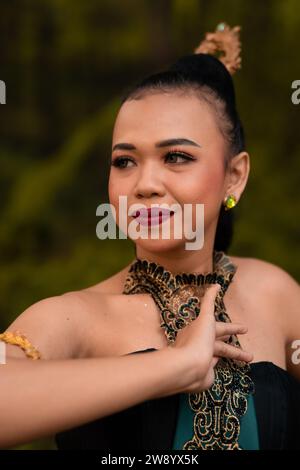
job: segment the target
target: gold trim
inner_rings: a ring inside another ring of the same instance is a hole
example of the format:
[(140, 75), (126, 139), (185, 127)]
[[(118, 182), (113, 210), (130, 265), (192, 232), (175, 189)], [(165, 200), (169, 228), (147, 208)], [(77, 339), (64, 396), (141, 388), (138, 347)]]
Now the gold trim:
[(26, 356), (34, 360), (41, 359), (41, 355), (39, 351), (31, 344), (24, 334), (22, 334), (18, 331), (15, 333), (8, 331), (7, 332), (1, 333), (0, 336), (0, 340), (4, 341), (6, 343), (19, 346), (25, 352)]
[[(235, 274), (237, 268), (223, 251), (213, 251), (213, 272), (203, 274), (182, 272), (174, 275), (159, 264), (143, 259), (136, 259), (130, 266), (123, 290), (124, 294), (150, 293), (160, 311), (162, 321), (160, 325), (164, 330), (169, 343), (175, 342), (178, 331), (199, 316), (201, 308), (201, 301), (206, 287), (210, 284), (218, 283), (222, 286), (215, 299), (215, 316), (217, 321), (230, 322), (223, 300), (224, 295)], [(195, 394), (189, 394), (189, 404), (194, 413), (194, 421), (193, 425), (194, 437), (183, 445), (183, 450), (204, 449), (216, 449), (229, 450), (240, 449), (238, 442), (240, 430), (240, 417), (247, 412), (247, 395), (254, 392), (254, 385), (251, 379), (247, 374), (251, 368), (248, 363), (222, 358), (215, 368), (215, 380), (211, 388)], [(227, 343), (237, 347), (241, 347), (236, 335), (232, 335)]]

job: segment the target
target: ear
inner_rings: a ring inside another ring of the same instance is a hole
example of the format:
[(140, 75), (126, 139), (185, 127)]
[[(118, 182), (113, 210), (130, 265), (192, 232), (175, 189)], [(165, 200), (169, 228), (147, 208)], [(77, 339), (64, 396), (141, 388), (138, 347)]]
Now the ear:
[(248, 178), (250, 170), (250, 158), (247, 152), (243, 151), (231, 158), (227, 170), (227, 180), (225, 186), (225, 191), (224, 198), (230, 194), (233, 194), (238, 202), (240, 198), (247, 183)]

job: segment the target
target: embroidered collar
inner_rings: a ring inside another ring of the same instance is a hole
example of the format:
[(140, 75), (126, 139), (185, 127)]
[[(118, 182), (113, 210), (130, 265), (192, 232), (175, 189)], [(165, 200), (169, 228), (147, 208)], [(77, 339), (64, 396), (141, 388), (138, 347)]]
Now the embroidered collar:
[[(174, 275), (159, 264), (143, 259), (136, 259), (130, 266), (123, 290), (124, 294), (150, 293), (160, 311), (161, 317), (161, 326), (164, 330), (169, 343), (175, 342), (178, 331), (196, 318), (200, 312), (202, 298), (206, 287), (210, 284), (218, 283), (222, 286), (215, 299), (215, 317), (217, 321), (230, 322), (223, 300), (224, 295), (237, 269), (228, 256), (223, 251), (213, 251), (213, 272), (203, 274), (182, 272)], [(193, 426), (194, 434), (192, 438), (184, 444), (183, 450), (204, 449), (215, 449), (228, 450), (241, 449), (238, 443), (238, 439), (240, 431), (240, 417), (247, 412), (247, 395), (254, 392), (254, 385), (251, 379), (247, 374), (251, 367), (246, 363), (225, 358), (221, 358), (215, 368), (215, 381), (209, 390), (204, 390), (195, 394), (189, 394), (189, 405), (194, 413), (194, 421)], [(232, 335), (227, 343), (240, 347), (240, 344), (236, 335)]]
[[(203, 273), (205, 274), (183, 272), (173, 275), (170, 271), (166, 270), (163, 266), (145, 259), (137, 259), (131, 265), (125, 282), (123, 294), (134, 294), (146, 292), (150, 293), (157, 305), (161, 313), (163, 320), (161, 326), (165, 328), (166, 335), (169, 342), (175, 341), (177, 331), (185, 326), (197, 317), (200, 311), (201, 300), (207, 287), (211, 284), (217, 283), (221, 285), (221, 289), (217, 296), (216, 303), (220, 303), (235, 273), (237, 268), (223, 251), (214, 251), (213, 256), (213, 272)], [(219, 321), (226, 321), (225, 316), (225, 308), (221, 312), (219, 307)]]

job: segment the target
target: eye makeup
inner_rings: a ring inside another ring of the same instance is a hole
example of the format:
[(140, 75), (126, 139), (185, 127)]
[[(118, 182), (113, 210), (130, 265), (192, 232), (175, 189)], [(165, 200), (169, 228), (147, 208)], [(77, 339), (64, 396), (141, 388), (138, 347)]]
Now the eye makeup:
[[(174, 155), (180, 158), (184, 159), (184, 161), (182, 162), (168, 162), (166, 163), (177, 164), (185, 164), (189, 162), (190, 161), (195, 161), (195, 158), (186, 153), (181, 151), (181, 150), (174, 149), (167, 152), (164, 156), (165, 161), (170, 155)], [(119, 157), (114, 158), (111, 163), (111, 166), (118, 167), (116, 168), (123, 169), (128, 167), (123, 165), (125, 164), (126, 166), (126, 162), (130, 162), (134, 163), (134, 160), (130, 157), (123, 156), (119, 156)]]

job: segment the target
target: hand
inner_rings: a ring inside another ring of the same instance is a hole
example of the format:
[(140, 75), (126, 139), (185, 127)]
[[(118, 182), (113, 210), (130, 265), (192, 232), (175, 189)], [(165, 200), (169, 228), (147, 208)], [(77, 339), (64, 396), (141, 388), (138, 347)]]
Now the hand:
[(185, 389), (184, 392), (192, 393), (209, 388), (214, 383), (214, 368), (221, 356), (242, 361), (250, 362), (253, 358), (252, 354), (237, 347), (225, 343), (232, 334), (243, 334), (247, 332), (246, 326), (236, 323), (232, 323), (216, 322), (214, 314), (215, 299), (220, 287), (217, 283), (207, 289), (201, 303), (201, 310), (199, 316), (193, 321), (178, 332), (175, 342), (169, 346), (187, 360), (188, 367), (190, 367), (192, 371), (190, 382)]

